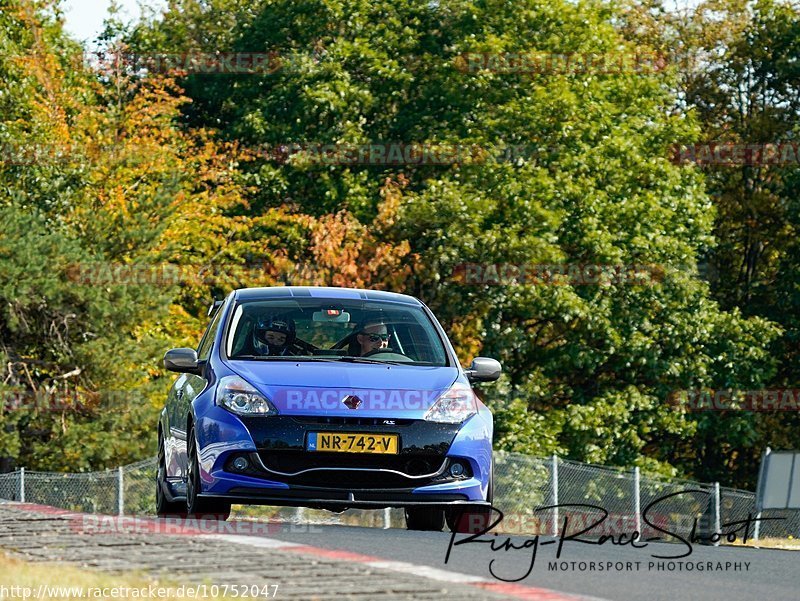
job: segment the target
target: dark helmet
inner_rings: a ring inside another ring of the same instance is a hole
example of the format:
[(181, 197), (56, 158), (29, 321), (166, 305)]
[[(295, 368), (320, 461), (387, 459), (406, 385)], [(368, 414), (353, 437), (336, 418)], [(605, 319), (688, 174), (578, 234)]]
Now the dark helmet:
[[(292, 345), (296, 337), (295, 322), (289, 318), (273, 317), (271, 318), (260, 318), (254, 327), (253, 340), (254, 345), (257, 351), (270, 354), (279, 353)], [(284, 344), (278, 346), (270, 345), (267, 339), (267, 332), (275, 332), (287, 335)]]

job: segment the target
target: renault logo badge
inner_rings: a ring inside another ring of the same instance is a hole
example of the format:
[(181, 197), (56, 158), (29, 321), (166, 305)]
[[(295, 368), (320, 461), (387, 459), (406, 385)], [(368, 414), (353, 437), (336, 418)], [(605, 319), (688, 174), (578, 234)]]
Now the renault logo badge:
[(348, 395), (342, 399), (343, 404), (350, 409), (354, 410), (361, 406), (362, 400), (358, 397), (354, 395)]

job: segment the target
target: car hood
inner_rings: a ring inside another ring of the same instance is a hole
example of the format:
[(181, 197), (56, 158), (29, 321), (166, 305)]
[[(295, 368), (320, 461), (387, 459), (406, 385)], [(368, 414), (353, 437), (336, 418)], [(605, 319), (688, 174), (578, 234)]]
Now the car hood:
[(435, 400), (459, 378), (459, 370), (454, 367), (441, 367), (357, 364), (336, 362), (309, 362), (229, 361), (230, 368), (268, 397), (280, 414), (349, 417), (383, 417), (387, 415), (398, 418), (421, 419)]

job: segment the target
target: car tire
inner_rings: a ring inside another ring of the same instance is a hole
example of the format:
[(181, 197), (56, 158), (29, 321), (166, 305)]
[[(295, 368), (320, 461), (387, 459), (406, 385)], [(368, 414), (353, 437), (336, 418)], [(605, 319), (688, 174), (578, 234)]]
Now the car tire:
[(228, 502), (200, 498), (199, 495), (202, 490), (194, 431), (192, 428), (187, 437), (187, 453), (188, 467), (187, 471), (186, 504), (185, 511), (190, 518), (210, 519), (224, 521), (229, 518), (232, 505)]
[(186, 517), (186, 503), (169, 501), (164, 491), (166, 484), (166, 467), (164, 441), (159, 433), (159, 444), (157, 465), (156, 486), (156, 513), (158, 517)]
[[(464, 505), (450, 508), (446, 512), (445, 518), (448, 527), (451, 532), (467, 534), (474, 534), (485, 531), (491, 523), (492, 517), (492, 511), (490, 506), (482, 505)], [(491, 505), (493, 501), (494, 477), (494, 462), (492, 458), (492, 462), (487, 491), (487, 502)]]
[(477, 506), (465, 505), (463, 506), (449, 509), (445, 517), (448, 528), (451, 532), (467, 534), (475, 534), (484, 532), (490, 523), (491, 515), (491, 509), (486, 506)]
[(443, 509), (427, 507), (407, 507), (405, 510), (405, 517), (407, 530), (430, 531), (441, 531), (445, 522), (445, 517)]

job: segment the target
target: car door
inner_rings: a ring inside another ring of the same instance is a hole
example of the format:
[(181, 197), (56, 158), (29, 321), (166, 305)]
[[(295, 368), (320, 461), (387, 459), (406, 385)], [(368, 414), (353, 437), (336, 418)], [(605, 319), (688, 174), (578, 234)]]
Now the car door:
[[(203, 375), (183, 374), (178, 378), (171, 389), (167, 407), (170, 429), (170, 442), (167, 446), (167, 460), (172, 462), (173, 469), (168, 470), (170, 474), (183, 478), (186, 474), (187, 466), (186, 442), (187, 438), (187, 417), (190, 413), (192, 401), (202, 392), (207, 383), (204, 370), (202, 370)], [(215, 313), (197, 349), (198, 360), (202, 365), (208, 361), (221, 320), (222, 312), (221, 307)], [(174, 451), (174, 455), (170, 458), (169, 453), (170, 446)]]

